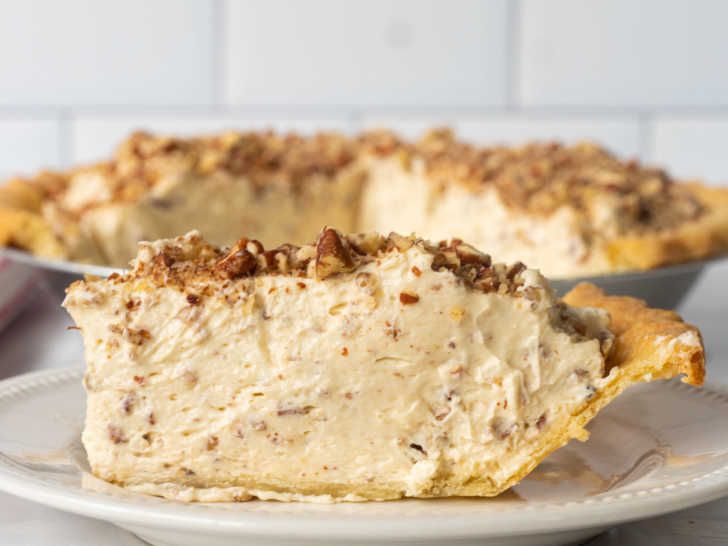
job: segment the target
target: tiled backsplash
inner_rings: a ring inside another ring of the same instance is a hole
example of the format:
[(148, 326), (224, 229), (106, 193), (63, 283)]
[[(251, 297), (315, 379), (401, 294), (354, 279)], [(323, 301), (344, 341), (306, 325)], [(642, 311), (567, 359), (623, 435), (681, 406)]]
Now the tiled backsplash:
[(57, 167), (104, 157), (131, 129), (142, 128), (175, 133), (209, 132), (226, 128), (272, 127), (308, 132), (321, 128), (351, 131), (385, 124), (413, 136), (432, 124), (452, 124), (464, 138), (485, 143), (515, 143), (530, 139), (597, 140), (621, 154), (663, 164), (679, 176), (702, 177), (716, 183), (728, 183), (728, 43), (724, 22), (728, 17), (728, 4), (719, 0), (349, 0), (138, 0), (89, 2), (81, 0), (30, 0), (4, 3), (0, 29), (0, 174), (29, 173), (42, 166)]

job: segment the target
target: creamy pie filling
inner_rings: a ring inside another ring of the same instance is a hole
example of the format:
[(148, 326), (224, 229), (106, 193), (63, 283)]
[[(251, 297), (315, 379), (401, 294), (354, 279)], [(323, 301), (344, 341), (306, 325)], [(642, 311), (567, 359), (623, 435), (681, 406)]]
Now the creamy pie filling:
[[(368, 183), (362, 198), (360, 227), (365, 230), (411, 232), (437, 241), (455, 235), (479, 248), (487, 248), (490, 254), (500, 261), (509, 262), (522, 261), (537, 268), (550, 277), (584, 276), (608, 270), (610, 266), (603, 246), (604, 238), (594, 238), (587, 222), (570, 207), (563, 205), (545, 218), (514, 210), (505, 205), (496, 189), (487, 188), (475, 193), (456, 183), (442, 188), (429, 180), (424, 163), (416, 160), (405, 168), (398, 159), (387, 158), (372, 160), (368, 163)], [(613, 208), (606, 199), (600, 206), (601, 217), (608, 217), (610, 221), (602, 220), (605, 235), (615, 222)]]
[[(446, 495), (475, 478), (503, 479), (521, 468), (552, 424), (587, 403), (605, 381), (605, 356), (611, 337), (605, 311), (569, 308), (557, 300), (542, 276), (534, 270), (494, 265), (468, 246), (435, 247), (413, 238), (376, 239), (374, 245), (335, 237), (295, 251), (299, 269), (289, 268), (280, 254), (263, 255), (258, 243), (244, 241), (226, 256), (203, 244), (196, 234), (142, 246), (133, 272), (123, 277), (74, 283), (64, 303), (81, 330), (86, 348), (88, 407), (83, 440), (94, 475), (132, 489), (184, 500), (226, 501), (256, 497), (286, 500), (353, 500)], [(249, 269), (248, 254), (279, 268), (276, 272)]]
[(87, 255), (89, 246), (95, 247), (105, 263), (124, 268), (135, 254), (139, 241), (174, 237), (195, 228), (204, 233), (207, 239), (221, 245), (229, 245), (235, 242), (230, 233), (254, 233), (262, 241), (299, 241), (302, 233), (307, 241), (312, 239), (324, 223), (340, 226), (347, 231), (354, 231), (355, 214), (363, 182), (363, 171), (355, 167), (343, 170), (334, 178), (312, 177), (305, 186), (294, 192), (288, 185), (281, 183), (257, 187), (246, 178), (219, 172), (203, 178), (197, 175), (173, 173), (166, 176), (137, 202), (116, 202), (106, 199), (109, 189), (98, 182), (98, 176), (92, 173), (76, 175), (72, 180), (62, 206), (67, 210), (85, 210), (78, 222), (78, 234), (66, 239), (73, 254), (79, 257)]

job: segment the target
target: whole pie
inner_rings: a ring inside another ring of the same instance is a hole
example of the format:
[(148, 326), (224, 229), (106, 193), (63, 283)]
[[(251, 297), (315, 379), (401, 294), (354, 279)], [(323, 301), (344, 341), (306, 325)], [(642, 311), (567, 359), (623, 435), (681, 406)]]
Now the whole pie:
[(700, 385), (704, 375), (704, 352), (699, 332), (673, 312), (651, 309), (633, 298), (606, 296), (593, 285), (581, 284), (560, 302), (540, 273), (518, 262), (504, 266), (457, 238), (435, 244), (413, 236), (367, 234), (347, 235), (326, 227), (311, 246), (287, 244), (268, 250), (257, 240), (242, 238), (229, 249), (210, 245), (197, 233), (141, 245), (129, 273), (72, 283), (64, 303), (83, 335), (87, 367), (84, 383), (89, 398), (83, 440), (93, 474), (129, 489), (181, 500), (227, 501), (251, 498), (324, 501), (393, 499), (407, 497), (493, 496), (525, 477), (547, 455), (573, 438), (587, 439), (586, 423), (606, 404), (632, 383), (682, 375), (689, 384)]
[(334, 133), (305, 137), (264, 132), (230, 133), (204, 138), (168, 138), (137, 132), (120, 146), (113, 159), (95, 165), (13, 181), (0, 189), (0, 245), (20, 247), (40, 255), (123, 267), (135, 255), (137, 242), (179, 235), (196, 228), (216, 245), (233, 245), (232, 234), (246, 233), (269, 246), (311, 240), (323, 224), (335, 225), (346, 232), (369, 231), (413, 233), (434, 239), (458, 237), (490, 252), (496, 259), (508, 262), (520, 260), (554, 278), (643, 269), (713, 256), (728, 250), (728, 190), (675, 181), (662, 170), (622, 161), (594, 144), (531, 144), (521, 147), (478, 147), (458, 141), (448, 130), (436, 130), (412, 144), (388, 132), (375, 132), (349, 137)]

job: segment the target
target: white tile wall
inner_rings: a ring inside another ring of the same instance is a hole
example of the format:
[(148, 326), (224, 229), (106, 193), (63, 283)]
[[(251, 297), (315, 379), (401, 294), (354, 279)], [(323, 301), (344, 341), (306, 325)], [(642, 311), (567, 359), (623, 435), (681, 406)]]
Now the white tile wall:
[(294, 131), (302, 133), (311, 133), (321, 130), (332, 130), (350, 133), (352, 127), (348, 117), (304, 118), (289, 116), (246, 116), (248, 117), (213, 115), (143, 115), (135, 116), (93, 117), (85, 116), (77, 118), (72, 124), (71, 133), (71, 161), (76, 162), (87, 162), (107, 157), (130, 132), (141, 129), (163, 134), (178, 135), (190, 135), (210, 133), (234, 129), (273, 129), (279, 131)]
[(398, 116), (374, 115), (364, 117), (362, 124), (365, 128), (389, 127), (411, 138), (416, 138), (429, 128), (436, 126), (451, 126), (460, 137), (476, 143), (489, 144), (517, 144), (529, 140), (559, 140), (571, 143), (583, 140), (591, 140), (599, 142), (622, 156), (639, 156), (641, 151), (641, 130), (637, 120), (626, 116), (619, 119), (608, 119), (604, 117), (576, 117), (572, 116), (565, 118), (554, 117), (511, 115), (469, 116), (441, 115), (423, 116)]
[(0, 177), (4, 178), (17, 175), (30, 174), (39, 169), (59, 167), (62, 162), (59, 129), (59, 123), (53, 119), (0, 119)]
[(377, 0), (355, 1), (325, 0), (229, 0), (226, 4), (226, 98), (230, 103), (321, 105), (463, 105), (504, 106), (506, 98), (507, 0)]
[(697, 118), (674, 117), (658, 118), (654, 126), (654, 147), (651, 157), (655, 162), (666, 165), (678, 176), (701, 178), (716, 184), (728, 185), (728, 115)]
[(528, 139), (597, 140), (625, 157), (636, 155), (666, 165), (681, 176), (701, 176), (717, 182), (728, 181), (728, 154), (721, 143), (728, 142), (728, 2), (715, 0), (400, 0), (128, 0), (124, 2), (108, 0), (8, 0), (1, 5), (0, 32), (0, 176), (105, 157), (129, 131), (139, 128), (182, 134), (264, 126), (308, 132), (325, 128), (347, 130), (386, 124), (413, 136), (434, 124), (452, 123), (462, 137), (484, 143), (517, 143)]
[(728, 17), (728, 2), (717, 0), (522, 0), (520, 38), (520, 100), (529, 105), (630, 106), (644, 108), (679, 105), (728, 104), (728, 33), (725, 28)]
[(126, 0), (122, 1), (46, 0), (3, 1), (0, 28), (0, 104), (67, 105), (82, 106), (88, 104), (209, 104), (213, 97), (213, 72), (210, 60), (213, 52), (213, 2), (196, 0)]

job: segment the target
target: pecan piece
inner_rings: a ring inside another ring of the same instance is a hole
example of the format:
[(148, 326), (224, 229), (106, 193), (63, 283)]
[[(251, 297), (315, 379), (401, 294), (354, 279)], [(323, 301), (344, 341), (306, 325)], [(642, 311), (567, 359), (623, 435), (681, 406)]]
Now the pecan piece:
[(360, 254), (374, 256), (381, 250), (382, 250), (385, 244), (384, 238), (379, 233), (370, 232), (366, 233), (351, 234), (347, 236), (347, 240), (354, 250)]
[(217, 262), (215, 268), (230, 279), (234, 279), (254, 274), (257, 265), (257, 260), (255, 256), (243, 248), (237, 248), (240, 242), (227, 255)]
[(315, 271), (317, 278), (324, 279), (333, 275), (353, 270), (354, 266), (354, 262), (347, 246), (344, 240), (337, 231), (331, 228), (324, 228), (318, 239), (316, 246)]
[(414, 244), (414, 239), (411, 237), (407, 237), (391, 231), (387, 239), (388, 244), (398, 249), (399, 251), (404, 252), (411, 248)]
[(481, 252), (472, 246), (464, 243), (460, 243), (455, 248), (456, 255), (459, 259), (461, 264), (476, 264), (485, 267), (490, 267), (491, 263), (491, 257), (487, 254)]
[(521, 273), (527, 269), (525, 265), (521, 262), (516, 262), (509, 267), (506, 273), (506, 279), (512, 280)]

